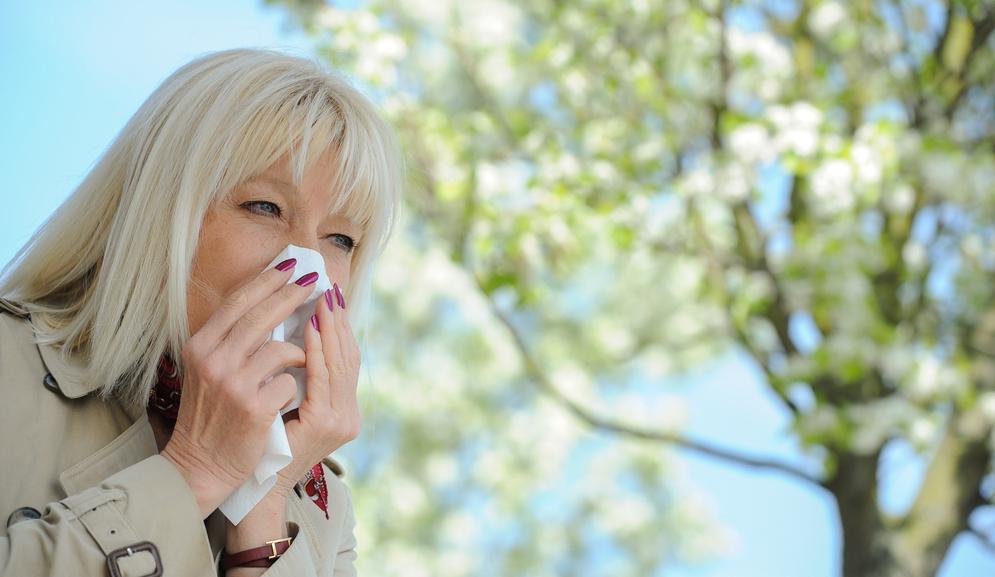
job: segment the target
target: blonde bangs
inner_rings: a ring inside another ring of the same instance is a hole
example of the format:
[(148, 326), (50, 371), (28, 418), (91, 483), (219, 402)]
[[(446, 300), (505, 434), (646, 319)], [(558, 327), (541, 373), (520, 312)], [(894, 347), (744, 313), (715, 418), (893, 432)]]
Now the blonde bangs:
[[(273, 86), (273, 93), (259, 92), (256, 101), (243, 109), (242, 126), (247, 127), (240, 136), (240, 145), (234, 157), (255, 160), (244, 165), (224, 187), (230, 194), (235, 185), (262, 172), (284, 155), (289, 153), (293, 183), (300, 188), (305, 173), (330, 147), (334, 152), (334, 175), (327, 214), (342, 214), (361, 227), (363, 238), (359, 244), (380, 253), (391, 235), (396, 220), (403, 169), (403, 161), (393, 132), (367, 101), (351, 85), (347, 92), (328, 82), (347, 84), (347, 80), (331, 71), (322, 71), (323, 79), (305, 78), (286, 86)], [(230, 167), (240, 166), (237, 161), (232, 161)]]

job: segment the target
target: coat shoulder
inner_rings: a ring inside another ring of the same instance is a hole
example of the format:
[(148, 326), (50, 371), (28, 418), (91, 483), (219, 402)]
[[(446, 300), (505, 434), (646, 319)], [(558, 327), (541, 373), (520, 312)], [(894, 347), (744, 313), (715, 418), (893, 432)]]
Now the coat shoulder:
[(344, 470), (340, 463), (331, 457), (327, 456), (322, 459), (322, 461), (329, 469), (333, 473), (338, 477), (344, 477)]
[(32, 328), (30, 314), (17, 303), (4, 298), (0, 298), (0, 354), (4, 357), (0, 367), (10, 369), (14, 367), (3, 365), (31, 363), (37, 355), (37, 349), (33, 339), (34, 332)]

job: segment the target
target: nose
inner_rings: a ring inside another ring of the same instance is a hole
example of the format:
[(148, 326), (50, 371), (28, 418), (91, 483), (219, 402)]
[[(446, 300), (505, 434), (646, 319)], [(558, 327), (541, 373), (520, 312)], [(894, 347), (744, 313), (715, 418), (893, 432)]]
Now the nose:
[(316, 235), (302, 232), (291, 234), (288, 242), (291, 244), (312, 250), (320, 253), (321, 241)]

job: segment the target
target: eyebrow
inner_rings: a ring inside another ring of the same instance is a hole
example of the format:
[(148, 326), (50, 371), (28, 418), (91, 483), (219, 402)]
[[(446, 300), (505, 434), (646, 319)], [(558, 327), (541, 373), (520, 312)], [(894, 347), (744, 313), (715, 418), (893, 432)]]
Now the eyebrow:
[(267, 174), (258, 174), (251, 177), (246, 180), (247, 183), (268, 183), (276, 186), (295, 191), (297, 190), (297, 186), (292, 182), (286, 180), (280, 177)]
[[(268, 183), (290, 191), (299, 192), (298, 187), (292, 182), (280, 177), (263, 173), (265, 174), (258, 174), (247, 179), (245, 182), (250, 184), (261, 183)], [(344, 219), (351, 225), (359, 230), (358, 236), (362, 237), (363, 232), (362, 227), (355, 223), (349, 218)], [(334, 215), (328, 215), (329, 218)]]

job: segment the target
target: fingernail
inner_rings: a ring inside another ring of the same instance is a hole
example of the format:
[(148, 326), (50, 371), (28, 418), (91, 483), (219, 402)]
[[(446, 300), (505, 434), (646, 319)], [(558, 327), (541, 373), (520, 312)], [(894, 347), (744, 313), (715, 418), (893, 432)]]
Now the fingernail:
[(320, 332), (318, 322), (316, 315), (311, 315), (311, 323), (315, 330)]
[(294, 267), (297, 262), (296, 258), (289, 258), (279, 263), (275, 268), (281, 271), (286, 271)]
[(339, 305), (342, 309), (346, 308), (345, 300), (337, 284), (338, 283), (332, 283), (336, 294), (337, 301)]
[(334, 309), (332, 298), (332, 294), (330, 289), (326, 289), (324, 292), (325, 301), (327, 306), (330, 311), (333, 311)]
[(313, 284), (317, 280), (319, 276), (317, 272), (311, 272), (302, 276), (295, 281), (295, 284), (302, 286), (307, 286)]

